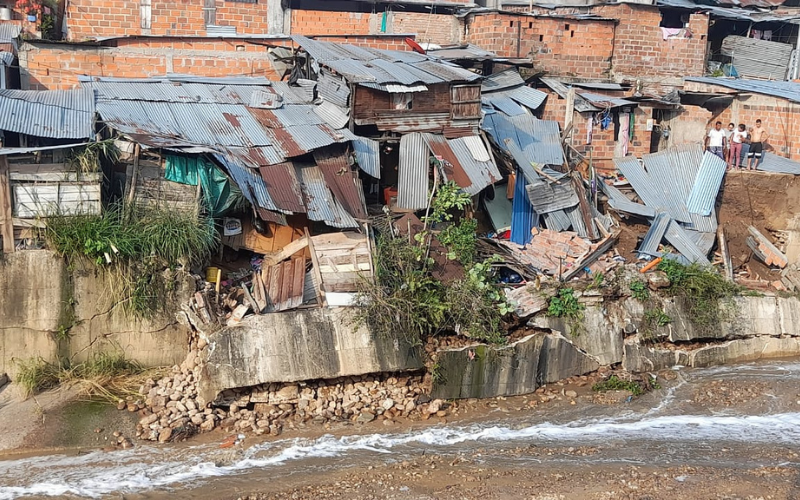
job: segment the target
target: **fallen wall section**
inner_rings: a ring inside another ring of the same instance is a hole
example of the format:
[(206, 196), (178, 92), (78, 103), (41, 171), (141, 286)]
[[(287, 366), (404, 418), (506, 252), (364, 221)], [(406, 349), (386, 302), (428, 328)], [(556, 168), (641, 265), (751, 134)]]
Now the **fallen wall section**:
[(424, 369), (421, 349), (411, 346), (400, 337), (394, 338), (375, 337), (363, 326), (356, 325), (345, 308), (299, 310), (275, 314), (246, 317), (240, 325), (225, 328), (207, 337), (207, 363), (199, 386), (200, 397), (205, 401), (213, 401), (221, 391), (231, 388), (254, 386), (267, 383), (325, 379), (382, 372), (395, 372)]

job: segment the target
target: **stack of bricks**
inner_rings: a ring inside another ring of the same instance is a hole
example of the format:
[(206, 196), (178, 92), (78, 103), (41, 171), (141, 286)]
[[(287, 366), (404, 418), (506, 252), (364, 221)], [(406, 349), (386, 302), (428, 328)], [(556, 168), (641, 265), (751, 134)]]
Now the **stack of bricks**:
[(565, 273), (583, 260), (595, 248), (589, 241), (579, 237), (577, 233), (567, 231), (559, 232), (547, 229), (541, 229), (533, 228), (533, 237), (530, 243), (523, 247), (510, 242), (502, 242), (502, 244), (511, 250), (515, 257), (523, 263), (551, 275), (556, 275)]
[(573, 18), (534, 16), (523, 14), (487, 13), (470, 15), (466, 28), (466, 42), (472, 43), (504, 57), (514, 57), (531, 58), (536, 71), (543, 71), (549, 75), (594, 78), (610, 77), (614, 38), (614, 21), (602, 19), (582, 20)]

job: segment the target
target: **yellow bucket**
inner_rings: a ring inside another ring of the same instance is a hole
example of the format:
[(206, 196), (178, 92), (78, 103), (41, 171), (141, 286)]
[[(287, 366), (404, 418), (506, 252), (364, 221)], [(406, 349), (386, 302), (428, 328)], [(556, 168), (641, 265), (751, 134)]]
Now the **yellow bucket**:
[(219, 276), (221, 276), (220, 269), (216, 267), (208, 267), (206, 271), (206, 281), (212, 283), (216, 283), (218, 279)]

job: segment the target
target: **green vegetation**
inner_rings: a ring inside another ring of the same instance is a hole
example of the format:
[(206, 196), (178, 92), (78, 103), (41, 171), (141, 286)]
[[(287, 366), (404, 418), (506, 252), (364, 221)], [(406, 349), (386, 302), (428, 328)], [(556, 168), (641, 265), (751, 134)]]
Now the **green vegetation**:
[(635, 281), (628, 285), (633, 297), (638, 300), (644, 301), (650, 298), (650, 293), (648, 287), (646, 283), (642, 281)]
[(118, 206), (111, 206), (101, 214), (65, 215), (56, 214), (47, 218), (43, 234), (47, 246), (67, 259), (72, 265), (83, 259), (88, 259), (95, 265), (111, 273), (115, 280), (114, 301), (123, 304), (127, 310), (138, 316), (146, 316), (163, 306), (165, 294), (175, 287), (167, 282), (161, 270), (179, 265), (186, 266), (200, 262), (212, 253), (218, 242), (218, 235), (212, 220), (178, 211), (152, 209), (133, 211), (125, 210)]
[(19, 370), (17, 375), (16, 381), (22, 389), (26, 397), (33, 395), (44, 390), (68, 383), (78, 383), (83, 385), (83, 391), (86, 395), (116, 401), (122, 395), (135, 393), (138, 383), (131, 380), (132, 376), (141, 374), (145, 371), (139, 364), (125, 358), (124, 354), (120, 352), (98, 353), (85, 362), (73, 365), (66, 360), (56, 363), (50, 363), (40, 357), (17, 361)]
[(100, 166), (101, 159), (105, 159), (111, 163), (117, 163), (119, 156), (119, 151), (113, 139), (106, 139), (106, 140), (88, 143), (85, 147), (79, 149), (75, 149), (68, 159), (67, 162), (79, 172), (86, 173), (96, 172)]
[(602, 287), (605, 279), (605, 274), (601, 272), (598, 272), (593, 275), (592, 279), (592, 283), (587, 286), (587, 290), (598, 289)]
[[(472, 201), (453, 181), (439, 187), (433, 198), (429, 212), (422, 220), (425, 228), (412, 238), (396, 237), (390, 230), (377, 234), (375, 253), (375, 282), (362, 282), (359, 301), (363, 306), (357, 312), (357, 323), (367, 323), (376, 334), (390, 336), (400, 332), (413, 344), (420, 345), (427, 336), (449, 331), (480, 340), (496, 343), (504, 342), (502, 317), (513, 310), (500, 289), (493, 284), (493, 260), (475, 263), (475, 221), (462, 220), (443, 231), (437, 236), (429, 229), (436, 224), (453, 220), (453, 210), (464, 210)], [(429, 254), (434, 237), (444, 246), (450, 259), (458, 259), (465, 267), (465, 277), (444, 283), (430, 274), (436, 264)]]
[(558, 290), (557, 294), (550, 298), (547, 314), (556, 317), (562, 317), (575, 320), (582, 318), (583, 314), (584, 306), (578, 302), (577, 297), (575, 297), (573, 288), (562, 288)]
[(672, 318), (668, 315), (661, 309), (652, 309), (645, 312), (643, 316), (643, 320), (646, 325), (651, 326), (658, 327), (662, 327), (672, 322)]
[(730, 309), (721, 307), (721, 302), (732, 297), (740, 292), (741, 288), (735, 284), (727, 281), (712, 269), (699, 266), (695, 264), (686, 266), (672, 260), (665, 260), (658, 264), (658, 270), (665, 272), (670, 282), (670, 286), (665, 290), (668, 294), (681, 298), (688, 308), (692, 322), (701, 329), (708, 329), (715, 328), (730, 315)]
[(596, 392), (601, 392), (617, 390), (623, 390), (631, 392), (635, 396), (639, 396), (651, 390), (661, 389), (655, 378), (648, 377), (645, 381), (626, 381), (621, 379), (616, 375), (612, 375), (604, 381), (596, 383), (592, 386), (592, 390)]

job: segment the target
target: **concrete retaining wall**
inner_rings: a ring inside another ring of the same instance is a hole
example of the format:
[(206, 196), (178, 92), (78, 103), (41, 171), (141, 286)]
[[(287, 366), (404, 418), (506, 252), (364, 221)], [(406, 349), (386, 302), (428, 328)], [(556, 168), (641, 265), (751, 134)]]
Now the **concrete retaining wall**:
[(206, 368), (200, 383), (200, 398), (211, 402), (223, 389), (252, 386), (275, 382), (291, 382), (314, 379), (325, 379), (381, 372), (416, 370), (424, 368), (422, 350), (408, 345), (401, 337), (393, 338), (374, 337), (365, 327), (356, 325), (346, 308), (332, 309), (313, 309), (246, 317), (240, 325), (225, 328), (209, 336)]
[[(51, 252), (43, 250), (27, 250), (4, 255), (0, 264), (5, 284), (0, 290), (0, 373), (6, 372), (13, 377), (17, 370), (17, 360), (39, 357), (51, 362), (65, 356), (75, 361), (81, 361), (97, 352), (123, 349), (128, 358), (136, 360), (146, 366), (176, 365), (186, 356), (188, 330), (176, 322), (172, 313), (165, 313), (146, 320), (132, 318), (123, 313), (122, 308), (111, 302), (113, 281), (93, 266), (68, 270), (64, 260)], [(187, 276), (179, 283), (173, 304), (167, 304), (166, 311), (177, 311), (179, 302), (187, 300), (187, 294), (194, 291), (194, 282)]]

